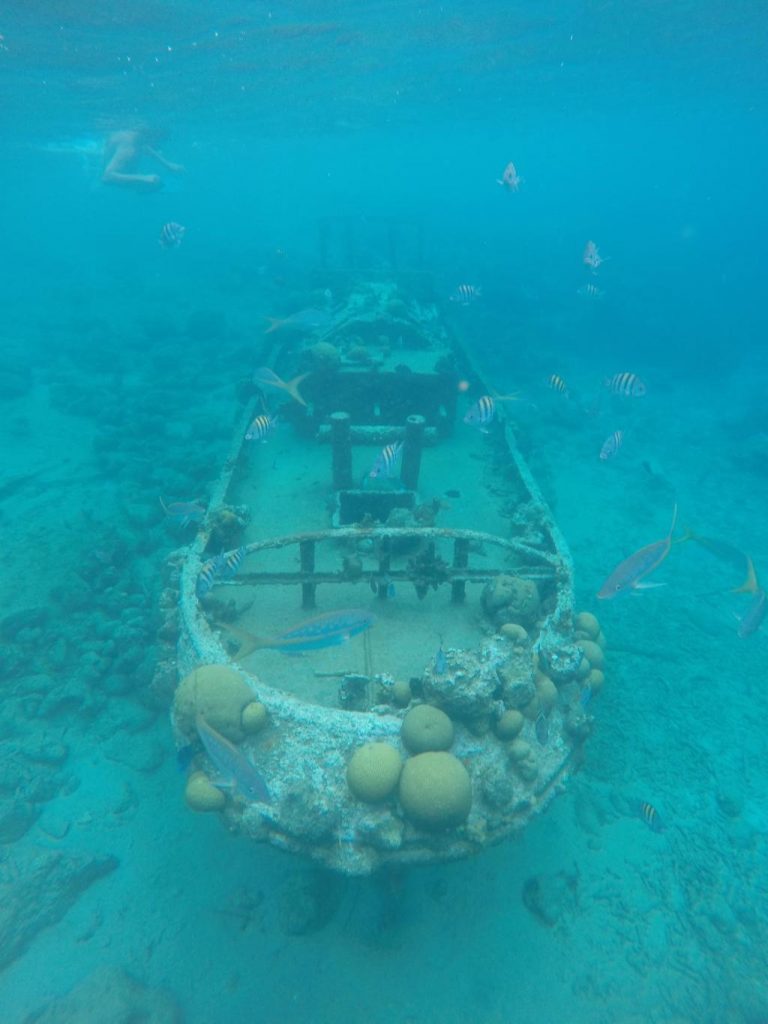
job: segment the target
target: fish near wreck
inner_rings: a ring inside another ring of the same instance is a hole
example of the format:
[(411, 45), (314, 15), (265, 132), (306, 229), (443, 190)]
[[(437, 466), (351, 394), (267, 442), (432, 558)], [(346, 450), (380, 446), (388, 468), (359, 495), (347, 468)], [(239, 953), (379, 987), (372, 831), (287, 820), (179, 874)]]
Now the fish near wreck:
[(670, 530), (666, 537), (640, 549), (619, 564), (610, 575), (597, 594), (598, 599), (611, 599), (624, 592), (641, 590), (664, 585), (665, 584), (643, 582), (644, 578), (656, 569), (667, 558), (673, 543), (673, 534), (677, 519), (677, 505), (675, 505)]
[(271, 803), (272, 799), (263, 777), (239, 749), (210, 725), (199, 712), (196, 717), (196, 726), (198, 734), (208, 756), (221, 777), (213, 781), (218, 788), (232, 788), (248, 803)]

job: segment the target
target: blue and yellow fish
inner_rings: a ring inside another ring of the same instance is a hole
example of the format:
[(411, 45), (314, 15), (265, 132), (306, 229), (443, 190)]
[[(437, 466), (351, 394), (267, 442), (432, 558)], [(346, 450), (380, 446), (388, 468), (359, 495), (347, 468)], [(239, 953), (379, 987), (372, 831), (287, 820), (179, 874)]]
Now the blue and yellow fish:
[(275, 649), (287, 654), (316, 650), (338, 645), (367, 630), (374, 624), (375, 618), (369, 611), (358, 609), (344, 609), (325, 613), (299, 623), (275, 637), (264, 639), (254, 638), (254, 649), (261, 648)]
[(198, 713), (196, 717), (196, 726), (198, 734), (207, 754), (220, 776), (218, 779), (212, 779), (213, 784), (220, 788), (231, 788), (237, 791), (244, 800), (255, 803), (272, 803), (271, 796), (263, 777), (241, 751), (215, 729)]

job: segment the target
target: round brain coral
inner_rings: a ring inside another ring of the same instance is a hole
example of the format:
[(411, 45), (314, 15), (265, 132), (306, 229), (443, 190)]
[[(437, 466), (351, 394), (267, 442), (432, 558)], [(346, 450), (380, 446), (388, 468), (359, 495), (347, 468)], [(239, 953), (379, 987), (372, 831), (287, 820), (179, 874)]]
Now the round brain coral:
[(241, 723), (243, 708), (255, 701), (254, 693), (239, 673), (227, 665), (202, 665), (191, 672), (181, 681), (174, 698), (174, 707), (177, 726), (189, 740), (196, 736), (195, 718), (198, 713), (216, 730), (234, 743), (241, 743), (246, 736)]
[(357, 749), (354, 753), (347, 767), (347, 781), (350, 790), (358, 799), (373, 803), (386, 799), (394, 790), (397, 785), (402, 767), (400, 755), (396, 749), (386, 742), (370, 742)]
[(408, 711), (403, 720), (401, 728), (401, 738), (408, 751), (414, 754), (430, 751), (447, 750), (453, 742), (454, 736), (453, 724), (447, 714), (433, 705), (421, 704)]
[(226, 803), (226, 798), (223, 792), (214, 786), (203, 772), (195, 772), (190, 775), (185, 788), (185, 799), (189, 807), (195, 811), (208, 812), (222, 810)]
[(472, 792), (470, 776), (461, 761), (450, 753), (439, 751), (419, 754), (406, 761), (400, 777), (399, 797), (404, 813), (412, 823), (430, 831), (436, 831), (461, 825), (468, 817), (472, 802)]

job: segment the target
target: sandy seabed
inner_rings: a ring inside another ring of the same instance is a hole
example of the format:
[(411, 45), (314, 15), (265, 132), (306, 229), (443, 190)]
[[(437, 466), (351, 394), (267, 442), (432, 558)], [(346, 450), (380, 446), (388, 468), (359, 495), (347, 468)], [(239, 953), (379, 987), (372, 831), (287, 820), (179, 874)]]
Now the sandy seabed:
[[(190, 499), (203, 493), (229, 443), (237, 380), (249, 371), (251, 322), (214, 314), (207, 330), (226, 336), (213, 357), (199, 317), (185, 320), (178, 304), (169, 326), (145, 317), (145, 347), (123, 347), (119, 334), (106, 337), (117, 358), (99, 362), (79, 348), (83, 328), (60, 326), (61, 351), (36, 369), (28, 391), (2, 400), (3, 474), (0, 491), (4, 544), (2, 643), (7, 668), (0, 722), (0, 894), (0, 935), (7, 952), (0, 981), (3, 1022), (58, 1021), (127, 1021), (140, 1003), (150, 1021), (342, 1024), (362, 1020), (394, 1024), (530, 1022), (751, 1024), (768, 1015), (764, 954), (768, 938), (766, 851), (764, 633), (739, 641), (734, 616), (745, 603), (729, 594), (725, 569), (691, 544), (676, 546), (656, 578), (666, 586), (602, 606), (593, 594), (620, 559), (666, 533), (675, 501), (683, 523), (757, 552), (766, 548), (765, 524), (747, 510), (766, 489), (758, 451), (763, 424), (751, 413), (747, 375), (708, 393), (666, 381), (631, 409), (609, 403), (590, 416), (588, 402), (547, 392), (536, 374), (518, 381), (534, 400), (517, 411), (520, 442), (575, 556), (579, 607), (598, 613), (608, 640), (607, 686), (591, 707), (597, 721), (584, 766), (563, 795), (525, 833), (472, 861), (325, 886), (308, 864), (228, 835), (217, 818), (187, 810), (166, 711), (143, 696), (151, 676), (156, 602), (163, 558), (185, 539), (162, 515), (157, 498)], [(621, 452), (608, 464), (596, 459), (603, 437), (621, 425), (625, 436)], [(654, 804), (668, 828), (651, 831), (633, 810), (640, 799)], [(600, 381), (602, 367), (565, 366), (558, 371)], [(65, 895), (57, 902), (34, 887), (53, 878)], [(318, 911), (318, 887), (333, 891)]]

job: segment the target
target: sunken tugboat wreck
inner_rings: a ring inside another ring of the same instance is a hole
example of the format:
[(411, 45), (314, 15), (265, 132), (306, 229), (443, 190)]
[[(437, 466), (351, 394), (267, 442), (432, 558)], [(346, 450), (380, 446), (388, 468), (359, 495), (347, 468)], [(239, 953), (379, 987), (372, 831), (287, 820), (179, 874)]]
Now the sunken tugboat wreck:
[(200, 532), (183, 557), (180, 575), (179, 681), (171, 711), (177, 743), (194, 751), (185, 794), (190, 808), (221, 813), (230, 831), (301, 854), (345, 874), (367, 874), (383, 866), (464, 858), (523, 828), (563, 786), (593, 725), (588, 701), (603, 685), (603, 636), (592, 614), (574, 615), (571, 556), (517, 448), (502, 403), (477, 404), (489, 391), (431, 304), (413, 298), (389, 280), (356, 284), (322, 330), (291, 330), (289, 321), (267, 336), (256, 383)]

